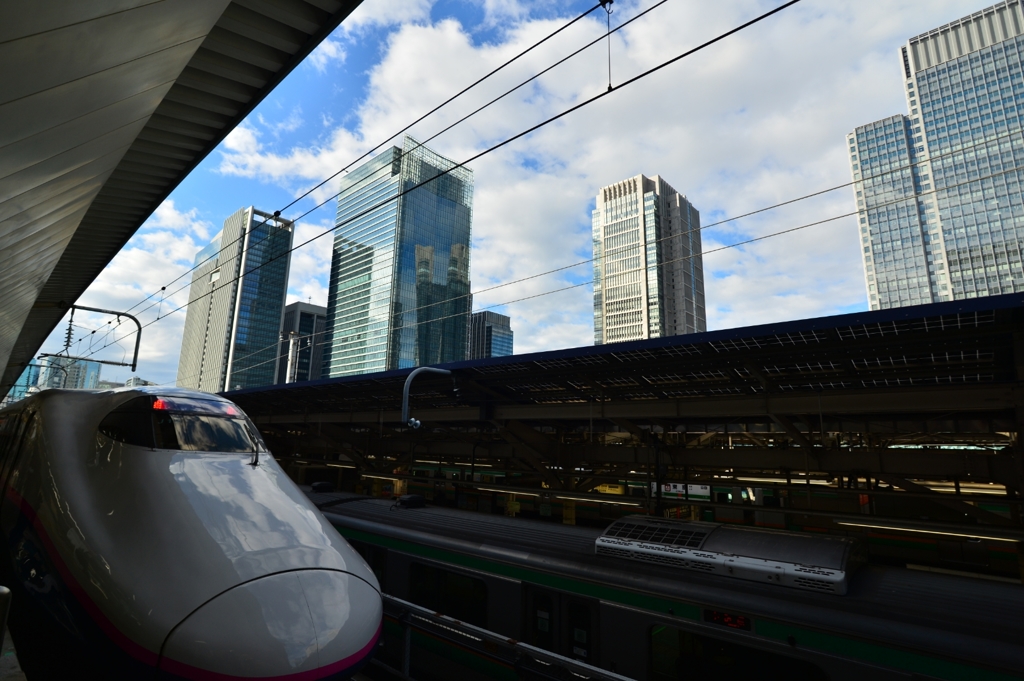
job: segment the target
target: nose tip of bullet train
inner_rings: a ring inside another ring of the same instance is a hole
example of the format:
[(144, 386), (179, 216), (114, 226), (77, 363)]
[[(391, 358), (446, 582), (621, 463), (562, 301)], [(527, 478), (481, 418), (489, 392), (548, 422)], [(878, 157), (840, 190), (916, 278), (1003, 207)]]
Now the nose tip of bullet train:
[(204, 604), (179, 624), (167, 638), (159, 665), (164, 676), (206, 681), (270, 677), (283, 680), (308, 681), (346, 678), (369, 657), (379, 636), (383, 605), (377, 591), (365, 581), (348, 573), (325, 570), (303, 570), (267, 576), (233, 588)]

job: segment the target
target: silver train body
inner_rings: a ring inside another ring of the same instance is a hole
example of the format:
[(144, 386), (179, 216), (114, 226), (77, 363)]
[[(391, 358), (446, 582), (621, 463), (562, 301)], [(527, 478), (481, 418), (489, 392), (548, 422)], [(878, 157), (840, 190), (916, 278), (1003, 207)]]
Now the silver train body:
[(261, 678), (302, 681), (349, 678), (372, 655), (381, 632), (382, 609), (379, 584), (369, 567), (296, 487), (265, 448), (255, 428), (236, 405), (217, 396), (185, 390), (148, 388), (110, 391), (45, 391), (0, 412), (0, 479), (4, 493), (0, 516), (4, 540), (0, 553), (0, 579), (14, 592), (9, 626), (28, 678), (83, 677), (90, 671), (114, 678), (227, 680)]
[(595, 554), (621, 558), (750, 581), (774, 583), (798, 589), (846, 595), (850, 576), (868, 560), (863, 544), (847, 537), (804, 535), (772, 530), (705, 522), (673, 520), (640, 516), (628, 516), (611, 524), (595, 542)]

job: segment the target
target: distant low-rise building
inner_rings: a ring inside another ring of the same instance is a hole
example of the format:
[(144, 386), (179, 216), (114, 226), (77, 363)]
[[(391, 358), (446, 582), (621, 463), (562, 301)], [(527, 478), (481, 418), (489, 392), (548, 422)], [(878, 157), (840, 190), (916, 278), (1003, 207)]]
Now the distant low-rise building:
[(155, 383), (141, 378), (137, 376), (132, 376), (123, 384), (126, 387), (151, 386), (156, 384)]
[(123, 382), (104, 380), (100, 380), (97, 385), (98, 389), (105, 390), (109, 390), (121, 388), (125, 386)]

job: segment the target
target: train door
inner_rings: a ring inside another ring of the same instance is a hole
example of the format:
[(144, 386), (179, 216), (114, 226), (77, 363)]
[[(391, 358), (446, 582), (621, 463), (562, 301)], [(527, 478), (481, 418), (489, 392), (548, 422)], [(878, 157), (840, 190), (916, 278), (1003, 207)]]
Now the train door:
[(558, 654), (592, 664), (597, 664), (598, 601), (528, 585), (525, 599), (527, 611), (524, 621), (525, 641), (530, 644)]
[(564, 597), (564, 610), (563, 655), (597, 666), (596, 654), (597, 650), (596, 642), (597, 622), (599, 609), (597, 600)]
[(523, 621), (526, 631), (524, 639), (531, 645), (556, 653), (558, 649), (558, 631), (557, 624), (559, 620), (557, 609), (558, 605), (558, 593), (538, 588), (531, 585), (527, 587), (526, 601), (527, 607), (527, 614)]

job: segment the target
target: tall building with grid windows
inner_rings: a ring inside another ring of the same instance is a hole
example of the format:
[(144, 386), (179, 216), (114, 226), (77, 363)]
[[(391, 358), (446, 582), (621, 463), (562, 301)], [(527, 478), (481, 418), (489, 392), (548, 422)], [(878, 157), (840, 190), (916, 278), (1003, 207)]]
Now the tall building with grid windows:
[(344, 177), (339, 197), (329, 290), (322, 377), (335, 377), (467, 359), (468, 326), (470, 309), (469, 281), (473, 186), (473, 174), (405, 136), (403, 147), (389, 148)]
[(471, 314), (469, 353), (468, 359), (478, 359), (509, 356), (513, 354), (513, 346), (514, 334), (512, 330), (510, 317), (487, 310)]
[(249, 207), (241, 209), (226, 219), (223, 229), (195, 257), (177, 376), (177, 386), (213, 392), (271, 385), (276, 382), (279, 344), (288, 278), (294, 225), (288, 220)]
[(856, 129), (847, 139), (857, 205), (865, 281), (870, 308), (877, 309), (1024, 291), (1024, 202), (1020, 196), (1024, 179), (1024, 72), (1024, 19), (1020, 0), (1008, 0), (913, 38), (900, 49), (900, 64), (910, 116), (896, 115)]
[(594, 337), (596, 345), (706, 331), (706, 324), (699, 212), (659, 176), (639, 175), (600, 189), (592, 216), (594, 260)]

